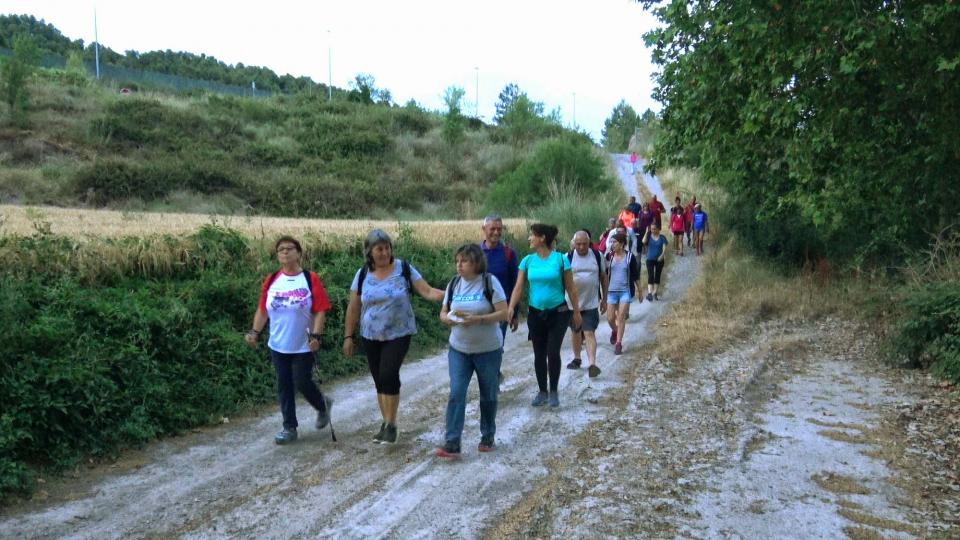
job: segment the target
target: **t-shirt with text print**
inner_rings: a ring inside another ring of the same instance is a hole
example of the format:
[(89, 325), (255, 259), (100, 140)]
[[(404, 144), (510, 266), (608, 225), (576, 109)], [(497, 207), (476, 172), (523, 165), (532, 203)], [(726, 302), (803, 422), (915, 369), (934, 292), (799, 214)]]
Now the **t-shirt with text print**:
[[(485, 315), (494, 312), (493, 304), (507, 301), (505, 293), (497, 277), (491, 274), (489, 276), (492, 297), (489, 302), (484, 293), (484, 280), (483, 275), (477, 275), (471, 280), (459, 279), (450, 299), (450, 312), (456, 311), (463, 312), (473, 315)], [(475, 324), (470, 326), (454, 325), (451, 329), (449, 345), (456, 350), (466, 354), (475, 354), (484, 353), (496, 350), (502, 347), (502, 335), (497, 322)], [(448, 298), (446, 293), (442, 304), (447, 305)]]
[[(306, 271), (291, 276), (281, 271), (277, 274), (271, 274), (266, 277), (263, 283), (259, 303), (259, 307), (265, 311), (269, 318), (269, 326), (270, 334), (267, 346), (272, 350), (281, 353), (292, 354), (309, 352), (308, 334), (315, 313), (329, 311), (331, 307), (323, 285), (316, 273), (310, 272), (309, 278)], [(312, 286), (308, 286), (307, 280), (311, 278)]]

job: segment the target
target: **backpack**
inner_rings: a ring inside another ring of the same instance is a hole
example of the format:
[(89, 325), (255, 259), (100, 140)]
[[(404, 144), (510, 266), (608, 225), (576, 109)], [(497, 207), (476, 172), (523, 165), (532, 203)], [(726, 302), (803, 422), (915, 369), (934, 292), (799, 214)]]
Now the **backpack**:
[[(484, 296), (490, 305), (494, 308), (493, 297), (493, 291), (490, 279), (491, 273), (483, 272), (483, 292)], [(461, 280), (461, 276), (457, 275), (448, 284), (446, 294), (446, 309), (449, 312), (451, 306), (453, 293), (457, 286)]]
[[(401, 274), (405, 280), (408, 294), (412, 294), (413, 288), (410, 264), (405, 260), (401, 260)], [(362, 298), (362, 290), (363, 284), (368, 273), (368, 267), (365, 263), (360, 270), (360, 274), (358, 280), (358, 285), (357, 292), (358, 298)]]
[(671, 216), (671, 224), (670, 222), (671, 231), (675, 233), (683, 232), (684, 228), (684, 218), (682, 213), (673, 213)]
[[(602, 300), (602, 283), (600, 279), (600, 271), (602, 267), (601, 260), (601, 254), (596, 250), (591, 247), (590, 250), (594, 255), (596, 263), (598, 270), (598, 295)], [(571, 264), (571, 271), (572, 269), (572, 257), (575, 250), (570, 250), (566, 255), (568, 260)]]
[[(635, 282), (640, 279), (640, 271), (635, 258), (631, 252), (627, 251), (625, 253), (625, 260), (628, 264), (629, 272), (629, 286), (631, 295), (635, 295)], [(606, 258), (609, 264), (606, 269), (606, 273), (609, 280), (612, 265), (613, 253), (611, 252)]]

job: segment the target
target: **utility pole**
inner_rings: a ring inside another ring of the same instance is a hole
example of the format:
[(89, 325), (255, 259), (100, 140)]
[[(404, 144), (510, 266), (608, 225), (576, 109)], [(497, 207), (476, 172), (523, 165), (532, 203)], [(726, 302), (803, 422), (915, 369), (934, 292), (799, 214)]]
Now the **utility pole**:
[(328, 40), (328, 100), (332, 102), (332, 43), (331, 32), (328, 28), (327, 32)]
[(479, 70), (478, 66), (475, 66), (476, 77), (475, 90), (475, 117), (479, 119), (480, 118), (479, 111)]
[(96, 9), (94, 6), (94, 19), (95, 41), (95, 65), (96, 79), (99, 80), (100, 78), (99, 55), (99, 46), (98, 35), (97, 20)]

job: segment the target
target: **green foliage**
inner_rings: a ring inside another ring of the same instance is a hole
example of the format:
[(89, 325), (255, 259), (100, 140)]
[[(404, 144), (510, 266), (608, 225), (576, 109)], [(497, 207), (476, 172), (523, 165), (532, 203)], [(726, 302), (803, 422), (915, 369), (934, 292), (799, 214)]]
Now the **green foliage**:
[(605, 120), (603, 128), (601, 132), (602, 136), (602, 146), (610, 152), (621, 153), (627, 150), (630, 140), (634, 133), (640, 126), (640, 119), (632, 107), (623, 100), (614, 107), (610, 117)]
[(585, 196), (582, 190), (568, 184), (562, 185), (552, 181), (548, 185), (546, 200), (543, 205), (534, 211), (533, 218), (536, 222), (555, 224), (559, 230), (556, 249), (563, 251), (568, 250), (568, 242), (576, 231), (585, 228), (591, 232), (594, 242), (598, 239), (613, 211), (622, 205), (625, 195), (623, 191), (612, 186), (603, 192)]
[(463, 141), (465, 132), (465, 119), (461, 111), (461, 102), (465, 94), (465, 90), (461, 87), (451, 86), (444, 91), (443, 99), (447, 107), (447, 111), (444, 118), (443, 131), (443, 137), (445, 142), (450, 146), (455, 146), (459, 144)]
[(99, 160), (78, 171), (72, 182), (74, 194), (92, 204), (102, 206), (114, 201), (137, 197), (146, 201), (162, 198), (174, 190), (188, 190), (199, 193), (214, 193), (221, 192), (236, 186), (238, 173), (228, 166), (194, 159), (188, 153), (178, 158), (152, 161), (134, 165), (118, 160)]
[(40, 51), (33, 37), (27, 34), (16, 36), (13, 41), (13, 55), (5, 59), (0, 67), (0, 93), (8, 107), (12, 122), (20, 127), (26, 127), (29, 98), (27, 83), (40, 58)]
[(894, 326), (894, 335), (889, 343), (891, 353), (896, 357), (905, 357), (915, 367), (931, 368), (932, 372), (956, 383), (960, 383), (960, 282), (926, 284), (920, 287), (907, 290), (899, 308), (898, 320)]
[(529, 157), (514, 170), (500, 176), (490, 190), (487, 200), (487, 207), (502, 212), (512, 211), (519, 213), (552, 202), (547, 187), (552, 182), (562, 190), (570, 189), (580, 193), (585, 197), (606, 193), (615, 189), (616, 183), (608, 174), (602, 157), (595, 150), (592, 144), (583, 138), (572, 135), (542, 141), (533, 151)]
[(519, 87), (514, 83), (508, 83), (498, 96), (498, 99), (495, 105), (495, 111), (494, 122), (499, 125), (502, 121), (504, 116), (513, 105), (522, 93)]
[[(31, 491), (34, 475), (40, 470), (59, 471), (89, 457), (112, 456), (119, 450), (217, 420), (252, 406), (271, 402), (274, 398), (274, 374), (263, 346), (255, 350), (244, 346), (241, 332), (249, 326), (263, 276), (277, 268), (268, 243), (253, 244), (235, 231), (209, 225), (188, 238), (164, 238), (148, 248), (156, 259), (167, 247), (180, 254), (173, 264), (150, 267), (132, 265), (101, 281), (89, 281), (82, 266), (96, 261), (71, 256), (77, 245), (71, 240), (46, 234), (27, 237), (0, 236), (0, 322), (5, 330), (0, 336), (0, 468), (0, 496)], [(363, 356), (343, 358), (339, 341), (350, 281), (363, 259), (359, 241), (337, 249), (315, 247), (315, 239), (306, 238), (304, 267), (319, 272), (332, 303), (316, 368), (321, 379), (365, 371)], [(433, 286), (443, 286), (454, 272), (450, 249), (424, 246), (405, 236), (397, 241), (397, 255), (409, 259)], [(414, 340), (416, 350), (431, 350), (445, 342), (449, 331), (437, 320), (437, 305), (416, 298), (414, 303), (419, 331)], [(120, 241), (98, 241), (104, 254), (129, 257), (145, 240), (128, 239)]]
[(520, 93), (512, 102), (503, 115), (499, 122), (499, 132), (503, 139), (517, 146), (525, 146), (540, 138), (552, 137), (560, 134), (564, 131), (557, 116), (543, 117), (543, 103), (533, 101), (524, 93)]
[(132, 97), (127, 97), (111, 103), (101, 117), (93, 121), (90, 131), (111, 148), (128, 150), (148, 146), (155, 150), (174, 152), (195, 149), (199, 147), (232, 149), (246, 138), (237, 119), (231, 116), (219, 115), (213, 118), (206, 118), (197, 111), (172, 107), (157, 100)]
[[(653, 6), (662, 26), (645, 36), (660, 69), (656, 97), (664, 106), (662, 117), (663, 136), (658, 139), (653, 167), (671, 162), (700, 167), (705, 178), (730, 193), (732, 210), (743, 218), (731, 224), (754, 250), (794, 263), (822, 256), (853, 264), (894, 261), (918, 247), (913, 239), (941, 231), (956, 220), (955, 202), (960, 194), (960, 121), (960, 71), (952, 61), (960, 44), (960, 4), (882, 2), (870, 4), (806, 3), (798, 5), (739, 3), (696, 3), (676, 0), (644, 3)], [(850, 234), (867, 229), (868, 235)]]

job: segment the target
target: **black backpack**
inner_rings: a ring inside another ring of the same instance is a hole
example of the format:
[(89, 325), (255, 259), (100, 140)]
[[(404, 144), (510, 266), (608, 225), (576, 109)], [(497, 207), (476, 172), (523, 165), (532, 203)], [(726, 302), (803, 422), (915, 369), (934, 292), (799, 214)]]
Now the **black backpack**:
[[(412, 294), (413, 290), (413, 287), (411, 275), (411, 268), (409, 264), (406, 260), (401, 260), (401, 273), (407, 285), (407, 290), (408, 294)], [(358, 298), (362, 298), (362, 290), (363, 284), (368, 273), (368, 267), (365, 263), (360, 270), (360, 274), (358, 280), (357, 292)]]
[[(493, 309), (494, 306), (493, 299), (493, 291), (490, 279), (491, 273), (483, 272), (483, 292), (484, 296)], [(461, 276), (457, 275), (448, 283), (446, 294), (446, 308), (449, 313), (451, 305), (453, 292), (461, 280)]]
[[(598, 296), (602, 301), (602, 282), (600, 278), (600, 273), (603, 267), (601, 263), (601, 254), (596, 250), (590, 247), (590, 251), (594, 254), (598, 271)], [(571, 264), (572, 269), (572, 257), (575, 250), (570, 250), (566, 255), (568, 260)]]

